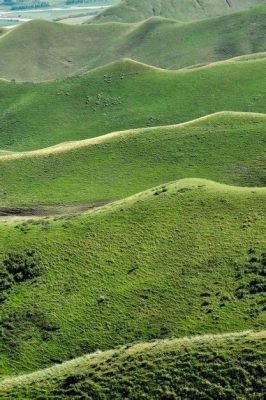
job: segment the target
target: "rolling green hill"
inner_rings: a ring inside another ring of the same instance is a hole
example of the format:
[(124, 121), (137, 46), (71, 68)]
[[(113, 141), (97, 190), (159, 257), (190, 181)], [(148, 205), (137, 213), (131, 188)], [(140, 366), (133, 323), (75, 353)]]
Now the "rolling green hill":
[(143, 20), (153, 16), (160, 16), (174, 19), (182, 21), (188, 21), (198, 19), (202, 19), (208, 17), (228, 14), (239, 10), (263, 4), (266, 4), (266, 0), (182, 0), (122, 0), (119, 4), (108, 9), (103, 12), (93, 20), (100, 22), (114, 21), (125, 22), (134, 22)]
[(242, 188), (221, 185), (204, 180), (190, 179), (164, 185), (127, 199), (75, 217), (0, 223), (1, 285), (1, 375), (7, 375), (17, 372), (34, 370), (97, 350), (110, 348), (135, 341), (144, 341), (168, 337), (179, 337), (198, 334), (238, 331), (249, 329), (265, 329), (265, 308), (263, 304), (265, 289), (265, 209), (266, 189)]
[(89, 355), (58, 366), (29, 375), (7, 380), (0, 384), (0, 394), (2, 399), (30, 400), (42, 399), (53, 400), (59, 399), (79, 398), (109, 400), (122, 400), (126, 398), (132, 400), (146, 399), (155, 400), (180, 398), (193, 399), (241, 399), (245, 400), (254, 399), (262, 399), (264, 373), (263, 366), (265, 351), (265, 332), (224, 335), (205, 336), (188, 339), (154, 341), (150, 343), (143, 343)]
[(175, 126), (141, 129), (115, 133), (89, 140), (67, 143), (51, 148), (25, 153), (10, 153), (0, 158), (0, 177), (1, 183), (0, 206), (10, 206), (11, 210), (1, 207), (0, 213), (16, 213), (13, 207), (22, 205), (57, 204), (84, 202), (83, 207), (90, 202), (120, 199), (168, 181), (192, 177), (204, 178), (240, 186), (265, 186), (266, 180), (264, 145), (266, 138), (266, 114), (219, 113), (202, 119)]
[(0, 223), (1, 285), (1, 374), (6, 375), (21, 371), (34, 370), (99, 349), (104, 349), (138, 340), (143, 341), (158, 338), (265, 328), (265, 312), (263, 304), (265, 289), (265, 278), (263, 274), (265, 263), (265, 204), (266, 189), (253, 189), (224, 186), (202, 180), (192, 179), (169, 184), (105, 207), (71, 218), (44, 219), (4, 223)]
[(208, 63), (246, 54), (266, 51), (265, 29), (266, 11), (266, 6), (262, 6), (223, 17), (183, 24), (176, 21), (156, 17), (140, 23), (130, 24), (113, 23), (70, 26), (42, 21), (35, 21), (25, 24), (9, 33), (0, 39), (0, 77), (22, 81), (38, 81), (61, 78), (80, 73), (124, 57), (132, 58), (138, 61), (169, 69), (176, 69), (195, 64)]
[[(123, 0), (82, 25), (68, 25), (40, 20), (36, 9), (35, 20), (10, 30), (0, 28), (0, 400), (264, 400), (266, 317), (266, 113), (265, 90), (266, 74), (266, 0)], [(87, 5), (99, 4), (102, 0), (66, 1), (70, 11), (53, 9), (62, 13), (86, 11)], [(48, 9), (40, 14), (44, 18), (52, 11)]]
[(264, 89), (266, 58), (252, 60), (244, 61), (235, 60), (213, 64), (207, 67), (178, 71), (170, 71), (160, 70), (128, 60), (117, 62), (95, 70), (81, 77), (76, 77), (62, 81), (56, 81), (37, 84), (17, 84), (0, 81), (0, 150), (14, 150), (18, 151), (38, 149), (67, 141), (91, 138), (114, 131), (143, 127), (174, 124), (194, 119), (212, 113), (223, 110), (265, 113), (265, 93)]

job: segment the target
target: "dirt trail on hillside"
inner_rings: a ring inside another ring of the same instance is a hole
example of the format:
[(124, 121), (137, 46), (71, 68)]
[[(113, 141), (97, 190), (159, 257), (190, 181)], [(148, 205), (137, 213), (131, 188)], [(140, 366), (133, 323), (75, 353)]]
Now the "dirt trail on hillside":
[(58, 204), (46, 205), (26, 206), (6, 207), (0, 206), (0, 220), (23, 219), (27, 219), (36, 217), (55, 216), (75, 214), (91, 209), (104, 206), (110, 202), (107, 201), (92, 201), (88, 202), (77, 203), (67, 204)]

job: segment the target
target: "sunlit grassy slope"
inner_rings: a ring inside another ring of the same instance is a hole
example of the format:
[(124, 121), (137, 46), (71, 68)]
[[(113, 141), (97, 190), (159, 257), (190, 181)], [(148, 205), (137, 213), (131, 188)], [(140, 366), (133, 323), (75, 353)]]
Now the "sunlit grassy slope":
[(185, 399), (246, 399), (263, 399), (263, 364), (265, 352), (265, 331), (257, 333), (243, 333), (238, 335), (204, 336), (189, 339), (171, 340), (158, 340), (151, 343), (142, 343), (135, 345), (86, 356), (43, 371), (4, 381), (0, 386), (0, 394), (2, 399), (45, 399), (50, 400), (76, 398), (82, 399), (121, 400), (126, 398), (132, 400), (146, 399), (155, 400), (180, 398)]
[(145, 63), (169, 69), (175, 69), (194, 64), (213, 62), (244, 54), (266, 51), (265, 30), (266, 6), (261, 6), (218, 18), (213, 18), (186, 24), (175, 21), (157, 17), (138, 23), (130, 24), (112, 23), (69, 26), (41, 21), (34, 21), (26, 24), (12, 31), (0, 40), (0, 77), (25, 81), (34, 81), (60, 78), (75, 74), (79, 74), (85, 71), (124, 57), (132, 58)]
[(140, 21), (153, 16), (161, 16), (182, 21), (187, 21), (205, 18), (212, 16), (226, 15), (239, 10), (263, 4), (266, 4), (266, 0), (182, 0), (122, 0), (119, 4), (104, 11), (94, 19), (94, 21), (101, 22), (113, 21), (130, 22)]
[(37, 369), (99, 349), (110, 348), (120, 344), (166, 337), (225, 332), (265, 328), (265, 308), (263, 304), (263, 294), (265, 290), (265, 209), (266, 189), (237, 188), (218, 184), (203, 180), (191, 179), (165, 185), (112, 205), (71, 218), (45, 219), (0, 224), (0, 244), (2, 284), (1, 291), (1, 374)]
[(266, 116), (262, 114), (228, 113), (219, 113), (184, 125), (134, 130), (116, 133), (85, 141), (63, 144), (57, 147), (28, 153), (13, 153), (0, 159), (0, 176), (1, 182), (0, 205), (5, 206), (83, 202), (99, 200), (108, 201), (125, 197), (167, 181), (190, 177), (204, 178), (241, 186), (264, 186), (266, 182), (265, 157), (263, 150), (266, 137)]
[(223, 62), (200, 68), (171, 72), (157, 69), (128, 60), (117, 62), (95, 70), (83, 76), (60, 81), (37, 84), (19, 84), (0, 82), (0, 149), (5, 150), (28, 150), (46, 147), (66, 141), (84, 139), (101, 135), (114, 131), (142, 127), (164, 125), (182, 122), (222, 110), (265, 112), (265, 93), (264, 89), (266, 58), (256, 60)]

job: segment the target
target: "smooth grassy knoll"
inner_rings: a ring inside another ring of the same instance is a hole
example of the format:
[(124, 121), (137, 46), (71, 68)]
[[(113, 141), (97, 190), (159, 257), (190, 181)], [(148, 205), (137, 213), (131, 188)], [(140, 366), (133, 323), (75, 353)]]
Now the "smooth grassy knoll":
[(266, 58), (251, 60), (221, 62), (205, 67), (179, 71), (171, 71), (160, 70), (129, 60), (120, 61), (92, 71), (81, 77), (70, 78), (65, 80), (35, 84), (19, 84), (0, 82), (0, 150), (12, 150), (16, 151), (38, 149), (67, 141), (85, 139), (105, 134), (114, 131), (143, 127), (175, 124), (220, 111), (227, 110), (265, 113), (265, 78)]
[(266, 4), (266, 0), (182, 0), (122, 0), (119, 4), (108, 9), (99, 14), (93, 21), (100, 22), (118, 21), (121, 22), (134, 22), (143, 20), (153, 16), (160, 16), (183, 21), (187, 21), (206, 18), (207, 17), (224, 15), (243, 9), (263, 4)]
[(49, 400), (64, 399), (81, 399), (122, 400), (126, 398), (132, 400), (146, 399), (150, 400), (173, 399), (177, 398), (188, 399), (236, 399), (240, 400), (263, 399), (263, 385), (264, 371), (263, 364), (265, 353), (265, 331), (235, 334), (206, 336), (176, 340), (158, 340), (151, 343), (142, 343), (90, 355), (44, 370), (28, 375), (6, 380), (0, 384), (0, 394), (2, 399), (31, 400), (45, 399)]
[(124, 57), (132, 58), (138, 61), (168, 69), (176, 69), (196, 64), (213, 62), (241, 55), (266, 51), (265, 29), (266, 11), (266, 5), (223, 17), (183, 24), (173, 20), (169, 20), (158, 17), (139, 23), (131, 24), (111, 23), (100, 25), (94, 24), (79, 26), (69, 26), (41, 21), (30, 22), (14, 30), (0, 40), (0, 77), (22, 81), (39, 81), (62, 78), (74, 74), (79, 74), (91, 69)]
[(199, 334), (265, 329), (265, 307), (263, 303), (265, 295), (265, 211), (266, 189), (240, 188), (225, 186), (203, 180), (191, 179), (161, 186), (117, 203), (72, 218), (46, 219), (0, 223), (1, 284), (1, 375), (7, 375), (18, 372), (35, 370), (100, 349), (102, 350), (131, 342)]
[[(2, 212), (15, 213), (13, 206), (47, 204), (62, 204), (80, 202), (86, 203), (96, 201), (108, 201), (120, 199), (168, 181), (192, 177), (210, 179), (223, 183), (241, 186), (266, 186), (265, 155), (263, 151), (266, 138), (266, 114), (219, 113), (190, 123), (174, 126), (142, 129), (116, 133), (85, 141), (66, 143), (53, 148), (25, 153), (11, 153), (0, 157), (0, 179), (1, 183), (0, 204)], [(8, 205), (12, 210), (2, 208)]]

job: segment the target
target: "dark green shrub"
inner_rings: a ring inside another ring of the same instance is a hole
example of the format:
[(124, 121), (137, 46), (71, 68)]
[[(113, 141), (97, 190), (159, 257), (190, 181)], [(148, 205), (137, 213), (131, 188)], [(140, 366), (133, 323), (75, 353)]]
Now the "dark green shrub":
[(34, 278), (41, 275), (42, 271), (39, 265), (39, 260), (36, 255), (34, 250), (28, 250), (25, 254), (15, 253), (9, 253), (8, 257), (2, 262), (7, 271), (13, 278), (15, 282), (22, 282), (26, 280)]

